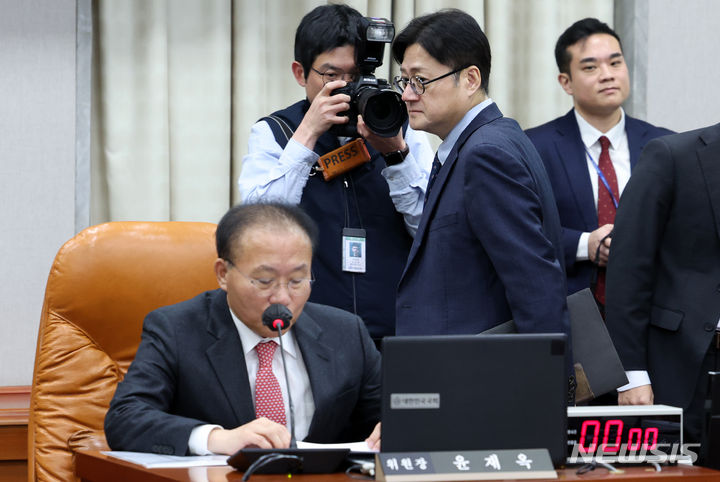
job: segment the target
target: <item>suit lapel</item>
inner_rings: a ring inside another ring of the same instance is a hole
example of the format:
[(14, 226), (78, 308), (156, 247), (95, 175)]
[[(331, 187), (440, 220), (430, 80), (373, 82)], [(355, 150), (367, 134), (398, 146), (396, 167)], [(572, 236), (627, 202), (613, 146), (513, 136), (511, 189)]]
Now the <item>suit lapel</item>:
[(699, 148), (697, 152), (698, 157), (708, 192), (715, 221), (715, 228), (720, 238), (720, 123), (701, 132), (700, 138), (705, 145)]
[(648, 127), (645, 125), (626, 115), (625, 120), (625, 128), (628, 140), (628, 146), (630, 157), (631, 170), (634, 169), (642, 150), (646, 142), (646, 138), (648, 134)]
[(237, 424), (239, 425), (255, 418), (250, 388), (242, 345), (236, 328), (230, 314), (225, 292), (218, 289), (211, 302), (207, 332), (216, 340), (206, 349), (206, 355), (214, 371), (220, 385), (228, 400), (237, 419)]
[(457, 159), (459, 155), (459, 150), (473, 133), (484, 125), (492, 121), (502, 117), (502, 113), (494, 102), (483, 109), (464, 130), (459, 137), (441, 168), (433, 185), (429, 196), (423, 208), (423, 212), (408, 258), (401, 280), (405, 277), (407, 270), (418, 251), (426, 232), (428, 224), (439, 200), (442, 192)]
[(591, 231), (597, 228), (598, 223), (597, 212), (588, 170), (585, 150), (575, 115), (574, 110), (570, 110), (566, 115), (559, 120), (556, 130), (557, 136), (554, 141), (557, 154), (566, 173), (569, 186), (587, 229)]
[(310, 382), (315, 407), (315, 411), (308, 432), (308, 437), (315, 433), (323, 433), (327, 431), (324, 422), (329, 418), (322, 416), (332, 410), (331, 406), (334, 401), (332, 388), (328, 381), (336, 378), (333, 373), (334, 367), (332, 362), (334, 350), (322, 342), (322, 329), (313, 318), (303, 312), (293, 327), (294, 335), (302, 354)]

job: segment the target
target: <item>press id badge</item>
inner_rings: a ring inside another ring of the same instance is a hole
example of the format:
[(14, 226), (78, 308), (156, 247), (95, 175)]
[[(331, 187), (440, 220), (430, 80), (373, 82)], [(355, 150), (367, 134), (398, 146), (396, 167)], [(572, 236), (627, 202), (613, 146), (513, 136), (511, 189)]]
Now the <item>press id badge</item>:
[(366, 233), (364, 229), (348, 228), (343, 228), (342, 246), (343, 260), (342, 265), (343, 271), (349, 272), (362, 273), (366, 273)]

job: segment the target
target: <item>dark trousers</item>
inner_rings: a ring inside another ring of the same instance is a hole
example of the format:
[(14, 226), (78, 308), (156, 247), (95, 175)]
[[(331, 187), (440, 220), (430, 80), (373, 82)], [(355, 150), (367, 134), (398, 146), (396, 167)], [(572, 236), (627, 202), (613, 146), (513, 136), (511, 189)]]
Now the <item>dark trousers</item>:
[(684, 425), (683, 436), (685, 443), (702, 443), (699, 453), (698, 465), (704, 465), (707, 458), (706, 428), (707, 404), (709, 384), (709, 371), (718, 371), (720, 368), (720, 352), (718, 349), (718, 343), (720, 340), (720, 334), (716, 333), (703, 361), (701, 371), (699, 375), (694, 394), (690, 404), (684, 411)]

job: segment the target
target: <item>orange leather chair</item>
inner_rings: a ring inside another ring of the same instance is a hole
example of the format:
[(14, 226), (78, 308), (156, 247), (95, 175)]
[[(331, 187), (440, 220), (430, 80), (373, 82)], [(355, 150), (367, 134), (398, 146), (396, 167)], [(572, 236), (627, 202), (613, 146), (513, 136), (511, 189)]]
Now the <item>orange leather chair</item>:
[(88, 228), (67, 242), (59, 251), (52, 266), (47, 284), (39, 329), (32, 388), (28, 436), (28, 481), (77, 481), (74, 473), (73, 450), (79, 448), (107, 449), (103, 428), (104, 417), (118, 382), (122, 379), (134, 357), (139, 344), (143, 320), (146, 314), (156, 308), (188, 299), (204, 291), (217, 288), (213, 265), (216, 255), (214, 240), (215, 225), (208, 223), (174, 222), (114, 222)]

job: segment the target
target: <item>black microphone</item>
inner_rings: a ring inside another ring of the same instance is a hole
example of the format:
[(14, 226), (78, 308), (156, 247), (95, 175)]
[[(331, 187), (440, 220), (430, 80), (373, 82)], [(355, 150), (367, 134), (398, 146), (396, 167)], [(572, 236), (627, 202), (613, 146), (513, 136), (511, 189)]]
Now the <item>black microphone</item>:
[(291, 437), (290, 448), (297, 448), (295, 433), (294, 408), (291, 396), (288, 376), (287, 372), (282, 339), (282, 330), (289, 326), (291, 320), (293, 315), (289, 308), (284, 305), (275, 303), (269, 306), (262, 314), (262, 324), (273, 330), (277, 330), (281, 349), (281, 356), (286, 383), (289, 407), (290, 419), (290, 427)]
[(273, 330), (279, 329), (280, 330), (285, 328), (292, 318), (292, 312), (284, 305), (276, 303), (277, 304), (272, 304), (262, 313), (262, 323), (266, 326)]

